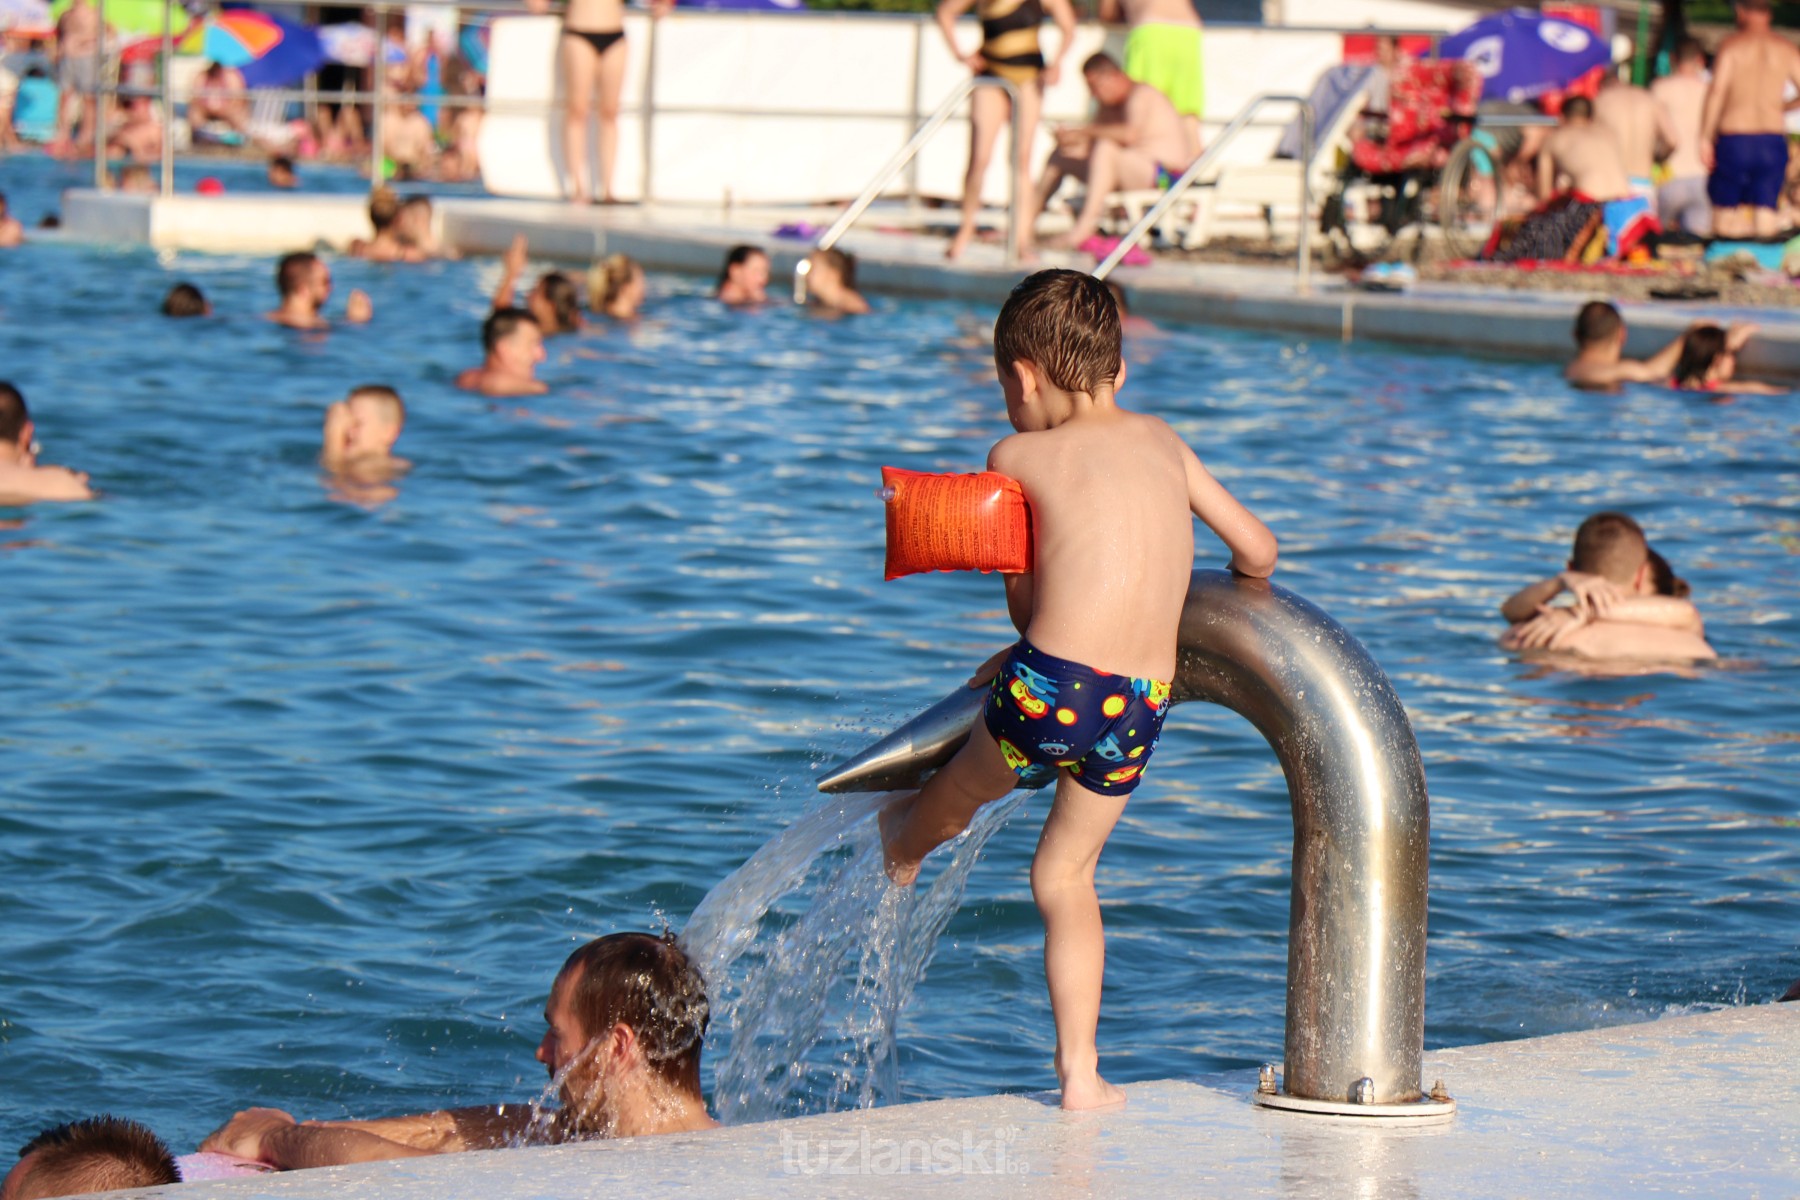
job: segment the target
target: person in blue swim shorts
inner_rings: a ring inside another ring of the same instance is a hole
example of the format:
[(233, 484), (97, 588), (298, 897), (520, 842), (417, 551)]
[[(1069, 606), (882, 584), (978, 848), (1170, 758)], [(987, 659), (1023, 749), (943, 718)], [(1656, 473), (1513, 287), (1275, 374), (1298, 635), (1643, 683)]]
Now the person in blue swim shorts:
[(1771, 30), (1771, 0), (1740, 0), (1735, 4), (1738, 31), (1720, 45), (1703, 113), (1701, 133), (1701, 159), (1709, 171), (1708, 194), (1715, 210), (1714, 233), (1719, 238), (1771, 238), (1782, 232), (1778, 208), (1790, 154), (1785, 134), (1785, 95), (1789, 83), (1800, 88), (1800, 49)]
[(965, 829), (977, 810), (1020, 786), (1057, 785), (1031, 870), (1032, 892), (1045, 924), (1045, 970), (1056, 1033), (1055, 1066), (1067, 1110), (1122, 1104), (1125, 1095), (1099, 1075), (1096, 1037), (1106, 950), (1094, 874), (1099, 856), (1155, 749), (1176, 667), (1178, 631), (1195, 561), (1195, 515), (1220, 538), (1236, 572), (1266, 578), (1275, 568), (1277, 547), (1272, 533), (1214, 478), (1169, 424), (1119, 407), (1115, 395), (1125, 380), (1119, 312), (1105, 284), (1086, 273), (1053, 269), (1033, 274), (1014, 289), (994, 328), (995, 365), (1013, 434), (991, 448), (987, 467), (1018, 481), (1030, 510), (1034, 557), (1030, 573), (1005, 576), (1008, 610), (1023, 639), (989, 660), (970, 683), (989, 686), (984, 721), (975, 722), (964, 748), (917, 793), (889, 805), (880, 820), (887, 874), (897, 885), (912, 885), (927, 854)]

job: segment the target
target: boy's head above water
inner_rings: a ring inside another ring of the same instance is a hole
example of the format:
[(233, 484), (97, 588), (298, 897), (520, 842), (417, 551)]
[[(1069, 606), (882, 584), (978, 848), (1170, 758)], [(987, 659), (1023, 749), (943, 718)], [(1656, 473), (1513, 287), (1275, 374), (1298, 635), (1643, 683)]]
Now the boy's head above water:
[(1062, 268), (1033, 273), (1013, 289), (994, 326), (994, 350), (996, 367), (1014, 427), (1023, 431), (1054, 427), (1073, 414), (1072, 396), (1108, 396), (1123, 383), (1122, 335), (1118, 308), (1106, 284), (1085, 273)]
[(365, 385), (354, 390), (343, 400), (329, 406), (324, 423), (324, 458), (332, 462), (389, 457), (405, 424), (405, 407), (398, 393), (386, 385)]
[(1602, 512), (1591, 515), (1577, 529), (1569, 565), (1572, 570), (1600, 576), (1621, 587), (1642, 591), (1639, 585), (1650, 583), (1650, 563), (1647, 539), (1638, 523), (1628, 515), (1616, 512)]
[(104, 1192), (179, 1183), (178, 1168), (168, 1148), (151, 1130), (135, 1122), (104, 1114), (45, 1130), (23, 1148), (19, 1160), (0, 1183), (0, 1199), (27, 1200), (81, 1193)]

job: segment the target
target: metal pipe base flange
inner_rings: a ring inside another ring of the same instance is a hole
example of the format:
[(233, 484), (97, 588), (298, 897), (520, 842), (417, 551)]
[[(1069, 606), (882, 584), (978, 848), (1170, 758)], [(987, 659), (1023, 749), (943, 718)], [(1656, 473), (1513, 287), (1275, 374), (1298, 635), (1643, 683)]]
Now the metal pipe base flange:
[(1415, 1100), (1377, 1103), (1373, 1099), (1373, 1081), (1366, 1078), (1359, 1080), (1346, 1100), (1324, 1100), (1291, 1095), (1281, 1091), (1276, 1081), (1277, 1071), (1272, 1065), (1265, 1065), (1261, 1070), (1257, 1087), (1251, 1096), (1252, 1103), (1258, 1107), (1315, 1115), (1404, 1121), (1408, 1122), (1449, 1120), (1456, 1112), (1456, 1102), (1445, 1090), (1441, 1081), (1435, 1083), (1429, 1093)]

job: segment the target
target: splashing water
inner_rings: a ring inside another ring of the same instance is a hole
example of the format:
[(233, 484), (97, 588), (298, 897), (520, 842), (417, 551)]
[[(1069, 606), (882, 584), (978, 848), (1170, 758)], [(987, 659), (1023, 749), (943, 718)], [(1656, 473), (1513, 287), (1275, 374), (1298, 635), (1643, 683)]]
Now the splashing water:
[(697, 906), (680, 940), (712, 991), (715, 1113), (727, 1125), (893, 1101), (900, 1091), (894, 1023), (924, 974), (984, 844), (1022, 804), (1024, 791), (981, 809), (965, 832), (926, 861), (942, 865), (929, 887), (895, 888), (885, 878), (876, 814), (902, 792), (833, 797), (795, 821), (719, 884)]

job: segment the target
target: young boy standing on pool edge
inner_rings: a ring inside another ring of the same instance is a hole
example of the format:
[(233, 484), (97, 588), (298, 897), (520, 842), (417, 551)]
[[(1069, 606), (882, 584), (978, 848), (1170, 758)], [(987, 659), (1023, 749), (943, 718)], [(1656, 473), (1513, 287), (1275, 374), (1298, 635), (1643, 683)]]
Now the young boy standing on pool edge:
[(1115, 396), (1125, 379), (1118, 312), (1104, 284), (1080, 271), (1052, 270), (1033, 274), (1014, 289), (994, 328), (996, 367), (1014, 433), (992, 447), (987, 467), (1019, 481), (1032, 513), (1034, 571), (1005, 577), (1009, 613), (1024, 638), (985, 665), (970, 685), (992, 683), (989, 701), (963, 749), (914, 796), (890, 806), (880, 817), (888, 875), (898, 884), (911, 885), (926, 854), (963, 831), (979, 807), (1056, 771), (1057, 788), (1031, 870), (1032, 891), (1046, 926), (1045, 968), (1057, 1034), (1056, 1069), (1066, 1110), (1123, 1103), (1123, 1092), (1099, 1077), (1096, 1038), (1104, 961), (1104, 938), (1094, 880), (1097, 859), (1156, 745), (1176, 664), (1178, 627), (1195, 559), (1192, 516), (1198, 516), (1228, 547), (1234, 572), (1264, 578), (1276, 567), (1277, 543), (1267, 528), (1212, 477), (1165, 421), (1120, 409)]

